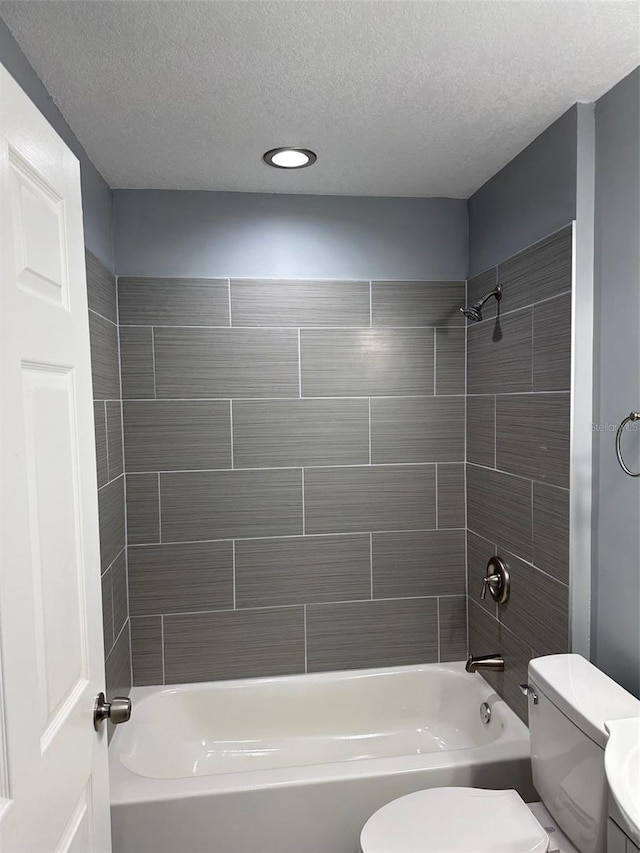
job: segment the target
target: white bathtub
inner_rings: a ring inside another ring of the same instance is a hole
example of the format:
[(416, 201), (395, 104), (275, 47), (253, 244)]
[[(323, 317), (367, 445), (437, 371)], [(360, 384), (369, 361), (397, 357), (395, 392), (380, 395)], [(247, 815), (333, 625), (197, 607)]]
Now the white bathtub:
[[(530, 775), (528, 730), (479, 675), (468, 675), (458, 663), (263, 679), (132, 689), (133, 713), (131, 721), (118, 729), (110, 748), (113, 839), (113, 853), (358, 853), (359, 831), (371, 813), (391, 799), (422, 788), (451, 785), (516, 788), (527, 801), (535, 797)], [(491, 721), (484, 725), (479, 708), (484, 701), (491, 709)]]

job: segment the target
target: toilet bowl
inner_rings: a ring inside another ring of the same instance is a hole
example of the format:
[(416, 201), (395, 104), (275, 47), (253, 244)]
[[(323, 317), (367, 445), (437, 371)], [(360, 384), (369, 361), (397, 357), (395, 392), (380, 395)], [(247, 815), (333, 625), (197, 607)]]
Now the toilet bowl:
[(490, 790), (467, 787), (445, 787), (415, 792), (386, 804), (367, 821), (361, 833), (361, 853), (606, 853), (607, 791), (604, 769), (605, 721), (633, 716), (640, 713), (640, 705), (636, 699), (578, 654), (548, 656), (531, 660), (529, 666), (528, 702), (533, 780), (542, 802), (527, 805), (515, 790)]

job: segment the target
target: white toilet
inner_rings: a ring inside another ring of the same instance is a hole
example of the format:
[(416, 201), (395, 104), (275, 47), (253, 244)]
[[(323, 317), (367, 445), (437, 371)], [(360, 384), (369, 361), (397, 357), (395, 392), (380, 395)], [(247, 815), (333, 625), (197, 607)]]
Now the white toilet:
[(558, 853), (605, 853), (608, 793), (604, 770), (605, 721), (640, 715), (640, 702), (583, 658), (574, 654), (543, 657), (532, 660), (529, 665), (529, 718), (533, 780), (542, 802), (527, 805), (515, 791), (452, 787), (435, 788), (416, 792), (392, 801), (377, 811), (364, 826), (360, 841), (362, 853)]

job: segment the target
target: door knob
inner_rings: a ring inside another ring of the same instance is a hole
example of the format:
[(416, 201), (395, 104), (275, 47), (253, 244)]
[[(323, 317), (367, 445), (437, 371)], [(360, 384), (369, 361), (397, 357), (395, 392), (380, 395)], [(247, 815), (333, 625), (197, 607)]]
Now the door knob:
[(95, 730), (99, 731), (102, 723), (105, 719), (109, 719), (115, 726), (130, 720), (132, 704), (128, 697), (115, 697), (111, 702), (107, 702), (104, 693), (100, 692), (96, 698), (94, 707), (93, 720)]

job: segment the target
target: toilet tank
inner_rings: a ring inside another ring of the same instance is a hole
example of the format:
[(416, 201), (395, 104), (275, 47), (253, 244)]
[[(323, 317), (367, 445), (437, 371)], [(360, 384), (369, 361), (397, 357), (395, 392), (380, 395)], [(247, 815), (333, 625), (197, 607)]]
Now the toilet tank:
[(579, 655), (569, 654), (536, 658), (529, 662), (529, 683), (538, 698), (537, 705), (530, 694), (528, 707), (531, 742), (531, 754), (534, 785), (541, 799), (562, 830), (582, 853), (606, 853), (606, 835), (608, 794), (604, 768), (604, 751), (607, 735), (604, 725), (605, 721), (633, 716), (639, 713), (640, 702), (607, 676)]

